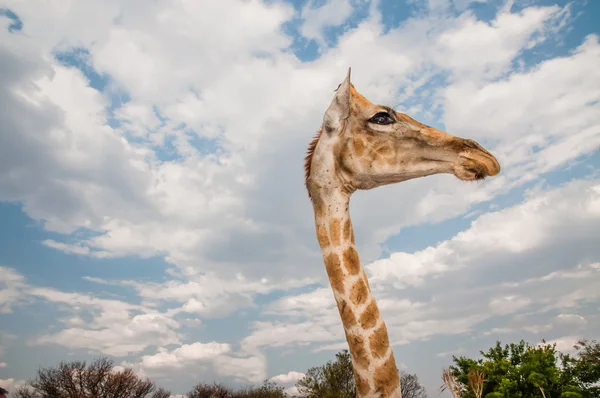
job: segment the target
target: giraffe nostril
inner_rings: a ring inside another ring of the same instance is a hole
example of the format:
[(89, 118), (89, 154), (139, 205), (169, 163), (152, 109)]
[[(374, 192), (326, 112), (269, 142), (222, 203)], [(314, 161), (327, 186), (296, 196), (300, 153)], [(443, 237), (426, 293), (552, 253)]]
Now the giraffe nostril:
[(466, 139), (465, 141), (465, 145), (470, 148), (477, 149), (483, 149), (477, 142), (471, 139)]

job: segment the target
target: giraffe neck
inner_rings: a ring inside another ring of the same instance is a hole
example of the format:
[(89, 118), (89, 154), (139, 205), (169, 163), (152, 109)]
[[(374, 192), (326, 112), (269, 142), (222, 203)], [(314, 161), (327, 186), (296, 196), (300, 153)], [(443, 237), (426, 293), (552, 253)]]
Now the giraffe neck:
[(401, 398), (399, 374), (390, 345), (386, 327), (370, 289), (367, 277), (360, 263), (354, 240), (354, 234), (349, 213), (349, 195), (340, 190), (331, 188), (324, 192), (319, 192), (312, 196), (315, 213), (316, 232), (330, 283), (332, 287), (351, 355), (355, 376), (358, 398)]

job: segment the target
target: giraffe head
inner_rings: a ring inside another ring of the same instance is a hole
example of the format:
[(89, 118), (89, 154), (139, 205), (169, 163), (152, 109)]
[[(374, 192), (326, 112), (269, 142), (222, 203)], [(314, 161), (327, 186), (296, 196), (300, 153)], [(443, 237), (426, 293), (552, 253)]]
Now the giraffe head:
[(368, 189), (434, 174), (449, 173), (464, 181), (479, 180), (499, 173), (500, 165), (494, 156), (473, 140), (460, 138), (423, 124), (402, 113), (385, 106), (374, 104), (358, 93), (351, 83), (349, 69), (347, 78), (339, 86), (331, 103), (324, 116), (323, 123), (317, 136), (310, 144), (305, 165), (306, 185), (310, 194), (313, 189), (337, 188), (351, 194), (355, 189)]

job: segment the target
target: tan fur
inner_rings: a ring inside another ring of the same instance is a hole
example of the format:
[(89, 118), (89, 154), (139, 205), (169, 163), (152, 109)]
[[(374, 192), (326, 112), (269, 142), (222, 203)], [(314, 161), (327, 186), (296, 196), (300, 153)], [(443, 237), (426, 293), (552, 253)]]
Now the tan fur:
[[(308, 178), (311, 172), (311, 168), (312, 160), (316, 146), (319, 140), (322, 130), (323, 129), (319, 129), (317, 134), (309, 144), (307, 151), (307, 154), (305, 158), (304, 168), (305, 170), (305, 185), (308, 190)], [(309, 189), (309, 198), (311, 197)]]
[[(316, 137), (310, 143), (305, 160), (305, 184), (313, 205), (317, 238), (321, 249), (330, 284), (333, 291), (351, 355), (357, 389), (357, 398), (401, 398), (399, 376), (386, 327), (359, 259), (348, 208), (350, 196), (356, 189), (370, 189), (384, 185), (440, 173), (451, 173), (461, 180), (474, 180), (498, 174), (500, 167), (496, 159), (476, 142), (452, 136), (442, 131), (421, 123), (404, 114), (387, 107), (373, 104), (358, 92), (350, 82), (349, 76), (338, 88)], [(394, 122), (387, 124), (375, 123), (371, 118), (379, 112), (387, 112)]]

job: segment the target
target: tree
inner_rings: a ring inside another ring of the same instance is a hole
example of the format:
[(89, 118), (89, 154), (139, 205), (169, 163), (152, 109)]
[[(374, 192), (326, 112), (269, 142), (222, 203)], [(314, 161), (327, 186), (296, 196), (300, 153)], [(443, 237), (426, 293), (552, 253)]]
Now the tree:
[(329, 361), (324, 365), (310, 368), (307, 372), (305, 377), (298, 381), (296, 385), (297, 389), (305, 398), (337, 398), (356, 397), (356, 391), (352, 363), (348, 349), (338, 353), (337, 352), (335, 361)]
[(591, 341), (583, 339), (576, 342), (574, 347), (577, 351), (574, 359), (567, 355), (563, 355), (563, 361), (567, 363), (574, 376), (579, 381), (583, 398), (596, 398), (600, 397), (600, 342), (595, 340)]
[(447, 391), (451, 394), (453, 398), (459, 398), (464, 390), (465, 389), (465, 385), (459, 381), (457, 379), (455, 372), (451, 367), (443, 369), (441, 377), (443, 381), (443, 384), (440, 389), (442, 391)]
[(215, 383), (211, 384), (198, 383), (191, 391), (186, 394), (187, 398), (232, 398), (233, 394), (231, 390), (220, 384)]
[(142, 379), (134, 373), (132, 369), (126, 369), (115, 372), (113, 362), (106, 358), (100, 358), (93, 361), (89, 366), (84, 362), (79, 361), (69, 362), (61, 362), (58, 367), (40, 368), (37, 372), (37, 377), (16, 392), (15, 398), (95, 398), (99, 397), (108, 398), (170, 398), (170, 392), (156, 387), (155, 383), (147, 379)]
[(424, 387), (419, 383), (418, 378), (415, 374), (410, 374), (404, 371), (400, 371), (400, 375), (401, 389), (402, 398), (426, 398), (427, 396), (426, 392)]
[(462, 389), (457, 396), (464, 398), (484, 397), (489, 398), (582, 398), (582, 390), (579, 382), (575, 376), (577, 372), (572, 370), (576, 365), (571, 358), (556, 351), (556, 344), (551, 345), (544, 342), (537, 346), (531, 346), (522, 340), (518, 343), (502, 346), (500, 342), (486, 352), (481, 351), (482, 358), (477, 360), (466, 357), (453, 357), (454, 366), (450, 367), (451, 373), (462, 386), (470, 386)]
[(267, 380), (265, 380), (262, 386), (258, 387), (249, 387), (243, 388), (234, 394), (234, 398), (286, 398), (287, 394), (284, 392), (284, 388), (276, 385), (275, 383)]
[(211, 384), (198, 383), (193, 390), (187, 393), (187, 398), (287, 398), (283, 388), (270, 381), (265, 380), (262, 386), (258, 387), (254, 386), (250, 386), (242, 388), (238, 391), (234, 391), (220, 384), (215, 383)]
[[(328, 361), (325, 365), (310, 368), (307, 372), (305, 377), (298, 381), (296, 386), (302, 397), (307, 398), (356, 398), (356, 388), (351, 358), (348, 350), (344, 350), (336, 354), (336, 361)], [(400, 372), (402, 398), (426, 398), (425, 389), (420, 384), (416, 375)]]

